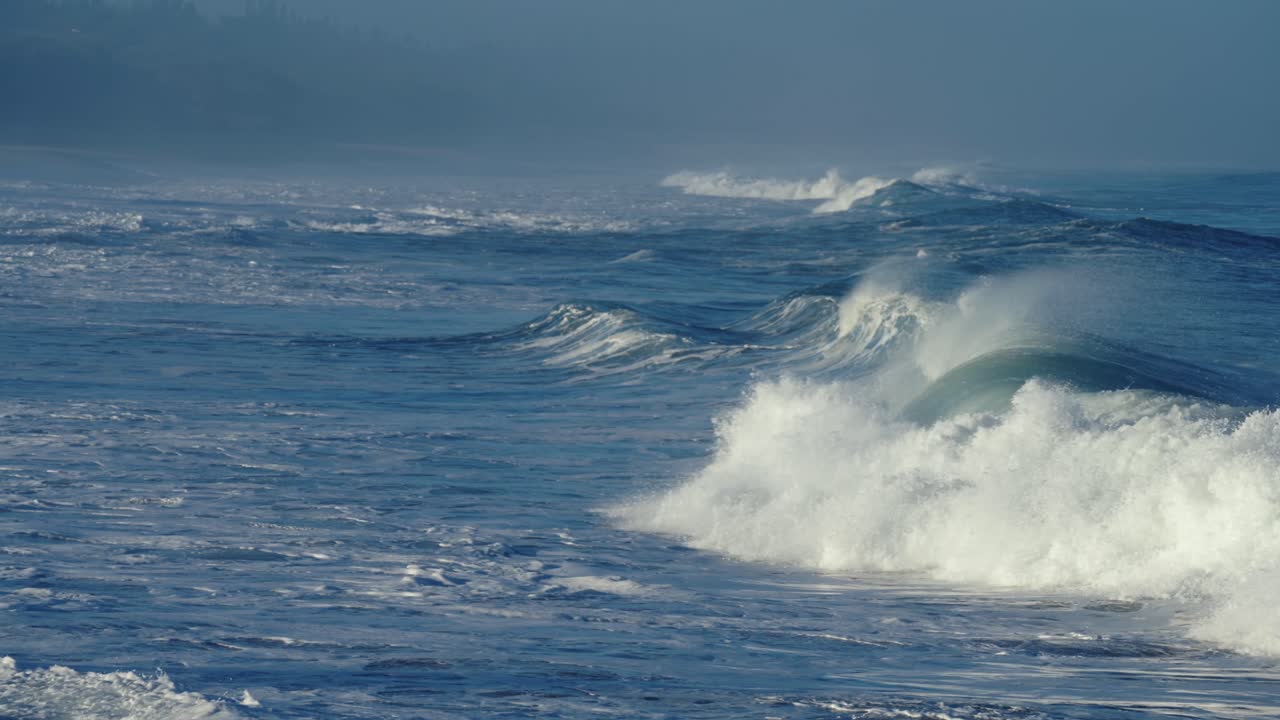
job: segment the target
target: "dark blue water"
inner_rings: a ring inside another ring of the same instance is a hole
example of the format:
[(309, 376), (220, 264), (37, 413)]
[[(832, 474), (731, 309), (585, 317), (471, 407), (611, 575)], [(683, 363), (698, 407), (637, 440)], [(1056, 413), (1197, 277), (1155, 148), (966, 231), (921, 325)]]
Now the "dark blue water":
[(338, 718), (611, 717), (664, 718), (1242, 718), (1280, 715), (1280, 415), (1269, 410), (1280, 401), (1280, 175), (1105, 175), (973, 177), (929, 170), (908, 179), (769, 181), (687, 172), (664, 181), (194, 182), (104, 187), (21, 183), (0, 187), (0, 629), (0, 716), (20, 718)]

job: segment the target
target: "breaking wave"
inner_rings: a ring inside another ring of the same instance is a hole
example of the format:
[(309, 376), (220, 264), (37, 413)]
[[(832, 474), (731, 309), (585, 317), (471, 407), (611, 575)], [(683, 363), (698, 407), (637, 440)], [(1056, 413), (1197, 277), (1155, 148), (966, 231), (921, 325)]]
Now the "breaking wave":
[(656, 355), (670, 357), (682, 347), (692, 346), (692, 340), (646, 319), (637, 311), (621, 306), (595, 306), (587, 304), (565, 304), (557, 307), (544, 317), (522, 329), (528, 337), (517, 344), (520, 349), (545, 351), (544, 364), (556, 366), (588, 365), (606, 366), (622, 362), (625, 369), (658, 361)]
[(1118, 598), (1180, 598), (1200, 608), (1193, 636), (1252, 652), (1280, 654), (1280, 615), (1272, 600), (1280, 582), (1280, 411), (1252, 409), (1250, 399), (1212, 372), (1102, 341), (1054, 320), (1067, 284), (1041, 272), (972, 286), (949, 302), (931, 302), (870, 277), (839, 304), (838, 335), (855, 348), (881, 348), (876, 372), (851, 379), (784, 376), (755, 384), (742, 404), (717, 422), (718, 449), (706, 468), (672, 490), (610, 511), (628, 528), (683, 536), (690, 545), (748, 560), (809, 567), (828, 572), (910, 571), (946, 581), (1037, 589), (1063, 589)]
[(929, 322), (930, 304), (912, 295), (894, 292), (878, 293), (863, 288), (841, 300), (832, 288), (819, 287), (787, 295), (748, 317), (724, 327), (707, 327), (677, 322), (631, 307), (606, 302), (560, 304), (542, 317), (496, 336), (444, 339), (449, 342), (493, 341), (513, 352), (531, 354), (544, 366), (581, 369), (597, 374), (680, 368), (699, 370), (730, 365), (737, 359), (749, 357), (751, 369), (786, 368), (821, 373), (867, 369), (909, 341)]
[[(937, 203), (945, 207), (953, 201), (1003, 204), (1019, 200), (1025, 201), (1025, 206), (1011, 205), (1008, 212), (1015, 217), (1025, 216), (1025, 208), (1042, 205), (1028, 200), (1039, 194), (1034, 190), (986, 183), (970, 172), (948, 167), (926, 167), (905, 178), (866, 176), (850, 182), (835, 169), (830, 169), (820, 179), (812, 180), (744, 177), (727, 171), (709, 172), (682, 171), (665, 177), (660, 184), (665, 187), (680, 188), (685, 194), (712, 197), (759, 199), (782, 201), (822, 201), (812, 209), (815, 214), (843, 212), (859, 205), (888, 208), (904, 204)], [(1050, 220), (1078, 216), (1062, 211), (1058, 217), (1039, 217)], [(1047, 215), (1057, 208), (1044, 203), (1041, 215)], [(1025, 217), (1023, 222), (1034, 222), (1037, 218)]]
[(741, 178), (726, 172), (705, 173), (681, 172), (666, 177), (662, 182), (663, 186), (681, 188), (686, 194), (719, 197), (763, 199), (785, 201), (819, 200), (824, 201), (814, 209), (815, 213), (841, 212), (850, 209), (854, 203), (871, 197), (896, 181), (872, 176), (864, 177), (852, 182), (846, 180), (833, 168), (816, 181), (792, 181), (773, 179), (757, 179)]

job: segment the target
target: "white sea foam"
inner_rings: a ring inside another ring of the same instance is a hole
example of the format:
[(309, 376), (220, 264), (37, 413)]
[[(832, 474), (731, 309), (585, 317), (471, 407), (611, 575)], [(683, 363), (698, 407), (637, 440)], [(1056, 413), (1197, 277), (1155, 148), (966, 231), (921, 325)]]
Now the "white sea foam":
[(560, 577), (551, 582), (548, 586), (562, 589), (570, 593), (593, 592), (624, 596), (645, 596), (653, 593), (654, 589), (631, 580), (614, 576), (609, 577), (599, 576)]
[(705, 173), (679, 172), (663, 179), (662, 186), (681, 188), (686, 194), (719, 197), (764, 199), (786, 201), (823, 200), (814, 210), (815, 214), (846, 211), (856, 202), (870, 197), (893, 182), (879, 177), (864, 177), (852, 182), (846, 180), (833, 168), (821, 178), (813, 181), (798, 181), (742, 178), (726, 172)]
[(144, 226), (144, 217), (140, 213), (129, 211), (117, 211), (101, 209), (83, 210), (52, 210), (8, 207), (0, 209), (0, 219), (4, 220), (5, 227), (0, 234), (7, 235), (42, 237), (54, 237), (69, 233), (95, 234), (100, 233), (119, 233), (124, 234), (140, 232)]
[(948, 301), (929, 300), (906, 289), (913, 268), (905, 265), (886, 265), (872, 271), (839, 305), (839, 339), (823, 351), (866, 358), (875, 355), (886, 359), (877, 376), (877, 400), (897, 409), (950, 371), (985, 354), (1006, 348), (1040, 346), (1046, 341), (1043, 326), (1089, 325), (1117, 302), (1117, 293), (1108, 289), (1104, 280), (1074, 271), (1044, 270), (1026, 272), (1003, 278), (983, 278)]
[[(681, 188), (686, 194), (714, 197), (764, 199), (782, 201), (823, 201), (813, 209), (818, 214), (848, 211), (856, 203), (873, 197), (881, 190), (895, 183), (897, 179), (868, 176), (852, 181), (844, 179), (837, 170), (831, 169), (821, 178), (814, 180), (796, 180), (744, 177), (726, 171), (702, 172), (682, 171), (668, 176), (661, 181), (662, 186)], [(1011, 193), (1034, 194), (1034, 190), (986, 183), (969, 171), (947, 165), (921, 168), (910, 176), (910, 181), (946, 194), (980, 191), (978, 197), (998, 199)], [(892, 205), (892, 200), (884, 199), (878, 203), (885, 207)]]
[(629, 263), (650, 262), (655, 258), (655, 254), (652, 250), (646, 249), (641, 249), (614, 260), (610, 261), (610, 264), (622, 264)]
[(718, 450), (707, 468), (668, 492), (614, 509), (619, 521), (631, 528), (684, 536), (691, 545), (748, 560), (804, 566), (832, 572), (908, 571), (954, 582), (1041, 589), (1067, 589), (1113, 597), (1180, 597), (1200, 604), (1201, 618), (1194, 636), (1251, 652), (1280, 654), (1280, 612), (1273, 600), (1280, 587), (1280, 411), (1240, 413), (1180, 396), (1129, 390), (1089, 393), (1033, 378), (1015, 392), (1008, 412), (960, 414), (924, 427), (898, 417), (902, 401), (959, 365), (1019, 338), (1044, 305), (1057, 305), (1052, 275), (1037, 274), (974, 286), (952, 303), (928, 303), (885, 282), (867, 281), (840, 305), (840, 333), (858, 346), (882, 346), (897, 332), (910, 339), (880, 376), (865, 381), (829, 383), (786, 378), (754, 385), (743, 405), (717, 422)]
[(911, 180), (918, 184), (935, 186), (954, 185), (979, 186), (979, 182), (973, 174), (956, 168), (945, 166), (934, 166), (923, 168), (912, 175)]
[(1198, 636), (1268, 653), (1280, 651), (1280, 618), (1273, 601), (1280, 579), (1280, 412), (1258, 412), (1235, 424), (1193, 404), (1159, 403), (1148, 395), (1131, 392), (1081, 394), (1032, 379), (1017, 394), (1007, 416), (963, 415), (926, 428), (894, 420), (855, 386), (784, 380), (756, 385), (745, 405), (720, 422), (718, 454), (704, 471), (666, 495), (618, 511), (631, 527), (687, 536), (691, 544), (751, 560), (803, 565), (829, 571), (920, 571), (945, 580), (1036, 588), (1071, 588), (1113, 596), (1184, 596), (1222, 600), (1221, 608), (1197, 630)]
[[(165, 674), (141, 675), (131, 672), (98, 673), (77, 671), (57, 665), (41, 669), (19, 671), (13, 658), (4, 657), (0, 659), (0, 715), (35, 720), (78, 718), (86, 720), (191, 720), (204, 719), (229, 720), (240, 716), (223, 704), (196, 693), (177, 691), (172, 681)], [(245, 697), (252, 699), (246, 690)]]
[(578, 234), (596, 232), (622, 232), (631, 228), (631, 224), (615, 219), (564, 214), (505, 211), (490, 211), (482, 212), (436, 206), (421, 206), (402, 210), (365, 208), (360, 205), (349, 208), (363, 211), (359, 217), (334, 217), (331, 210), (320, 213), (319, 217), (307, 218), (301, 221), (301, 227), (311, 230), (337, 233), (437, 237), (454, 235), (464, 231), (483, 230), (509, 230), (519, 232), (540, 232), (560, 234)]
[(937, 311), (919, 297), (870, 281), (862, 284), (841, 302), (839, 308), (839, 336), (847, 340), (855, 352), (866, 353), (888, 346), (901, 337), (914, 338)]

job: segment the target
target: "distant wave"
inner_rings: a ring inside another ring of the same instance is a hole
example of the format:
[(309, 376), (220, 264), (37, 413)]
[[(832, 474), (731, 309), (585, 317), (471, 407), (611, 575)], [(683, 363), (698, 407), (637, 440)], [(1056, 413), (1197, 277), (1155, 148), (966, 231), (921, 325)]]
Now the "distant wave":
[(944, 196), (963, 199), (1001, 202), (1038, 195), (1037, 191), (984, 182), (970, 172), (948, 167), (927, 167), (913, 173), (909, 178), (890, 178), (868, 176), (852, 181), (846, 179), (835, 169), (828, 170), (824, 176), (815, 180), (797, 180), (745, 177), (727, 171), (709, 172), (680, 171), (661, 180), (661, 186), (678, 188), (690, 195), (787, 201), (821, 201), (812, 211), (817, 214), (843, 212), (873, 199), (873, 206), (890, 207), (903, 202), (937, 199)]
[(852, 182), (846, 180), (834, 169), (816, 181), (796, 181), (742, 178), (725, 172), (706, 173), (682, 172), (663, 178), (662, 186), (681, 188), (686, 194), (719, 197), (767, 199), (784, 201), (817, 200), (824, 201), (814, 209), (814, 213), (828, 213), (848, 210), (858, 201), (871, 197), (895, 181), (876, 177), (864, 177)]
[(1225, 249), (1236, 248), (1250, 251), (1262, 248), (1273, 250), (1280, 245), (1280, 238), (1203, 225), (1181, 223), (1140, 217), (1114, 224), (1114, 228), (1129, 237), (1154, 244), (1169, 246), (1185, 246), (1195, 248), (1213, 247)]
[(1051, 225), (1079, 219), (1079, 215), (1043, 202), (1018, 198), (1014, 198), (961, 207), (949, 208), (912, 216), (896, 222), (895, 227), (907, 228), (949, 226), (984, 226), (998, 224), (1007, 226), (1030, 225)]
[(469, 231), (504, 231), (534, 233), (574, 234), (624, 232), (632, 229), (630, 224), (619, 220), (578, 215), (505, 211), (474, 211), (436, 206), (423, 206), (405, 209), (368, 209), (354, 206), (355, 214), (336, 213), (331, 209), (317, 214), (321, 216), (297, 220), (296, 226), (309, 230), (338, 233), (396, 235), (447, 236)]

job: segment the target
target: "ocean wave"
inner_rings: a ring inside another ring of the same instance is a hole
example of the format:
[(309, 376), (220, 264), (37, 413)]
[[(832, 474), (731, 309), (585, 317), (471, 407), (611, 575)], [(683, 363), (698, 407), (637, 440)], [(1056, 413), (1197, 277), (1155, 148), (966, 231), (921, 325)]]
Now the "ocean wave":
[(816, 214), (842, 212), (870, 201), (873, 206), (884, 208), (940, 200), (944, 198), (1002, 202), (1034, 194), (1031, 190), (986, 184), (971, 173), (944, 167), (927, 167), (916, 172), (909, 178), (890, 178), (867, 176), (851, 181), (846, 179), (834, 168), (817, 180), (796, 180), (744, 177), (725, 171), (704, 173), (683, 171), (668, 176), (661, 181), (662, 186), (679, 188), (686, 194), (713, 197), (759, 199), (782, 201), (822, 201), (813, 209)]
[(517, 352), (539, 354), (542, 365), (613, 373), (681, 367), (701, 369), (750, 355), (752, 369), (785, 368), (830, 372), (857, 367), (870, 367), (916, 337), (917, 332), (929, 322), (930, 305), (909, 293), (873, 291), (866, 286), (842, 299), (829, 288), (819, 287), (781, 297), (752, 315), (724, 327), (707, 327), (678, 323), (635, 308), (609, 303), (571, 303), (559, 305), (538, 319), (499, 335), (446, 339), (450, 342), (498, 342)]
[(726, 172), (705, 173), (681, 172), (666, 177), (661, 181), (662, 186), (681, 188), (686, 194), (719, 197), (761, 199), (785, 201), (818, 200), (823, 201), (813, 210), (816, 214), (846, 211), (858, 201), (873, 197), (876, 193), (892, 184), (894, 180), (870, 176), (849, 182), (833, 169), (816, 181), (793, 181), (774, 179), (758, 179), (742, 178)]
[[(866, 371), (914, 342), (938, 311), (934, 305), (916, 296), (876, 282), (865, 282), (851, 292), (832, 295), (829, 288), (812, 288), (775, 301), (745, 320), (732, 326), (733, 330), (754, 332), (753, 343), (774, 350), (773, 365), (786, 371), (816, 374), (828, 374), (846, 371)], [(769, 365), (761, 363), (759, 369), (766, 369)]]
[(1280, 244), (1280, 238), (1253, 234), (1205, 225), (1189, 224), (1140, 217), (1114, 224), (1109, 227), (1128, 237), (1147, 243), (1165, 246), (1198, 249), (1212, 248), (1254, 250), (1260, 248), (1273, 249)]
[(838, 336), (846, 340), (848, 347), (856, 354), (864, 356), (893, 347), (901, 340), (914, 340), (938, 312), (938, 307), (917, 296), (869, 281), (861, 284), (839, 304)]
[(915, 183), (926, 185), (944, 186), (949, 185), (971, 187), (978, 187), (982, 184), (974, 174), (957, 168), (945, 166), (931, 166), (919, 170), (912, 175), (911, 180)]
[[(539, 354), (544, 365), (616, 372), (694, 364), (697, 368), (752, 352), (752, 369), (832, 374), (856, 368), (863, 372), (906, 354), (915, 353), (914, 379), (901, 372), (894, 382), (912, 393), (933, 378), (986, 352), (1023, 337), (1016, 332), (1025, 319), (1014, 309), (1038, 301), (1024, 286), (1039, 286), (1040, 276), (1021, 282), (975, 286), (952, 303), (927, 300), (872, 272), (850, 292), (845, 282), (816, 286), (781, 297), (751, 315), (722, 327), (707, 327), (674, 321), (644, 310), (614, 303), (586, 302), (560, 304), (534, 321), (498, 334), (437, 339), (449, 342), (495, 342), (517, 352)], [(1004, 319), (994, 322), (986, 316), (998, 307)]]
[(600, 372), (618, 373), (705, 357), (705, 352), (728, 349), (693, 337), (697, 329), (689, 327), (679, 328), (622, 305), (569, 303), (560, 305), (541, 318), (520, 328), (514, 334), (516, 350), (539, 352), (542, 356), (542, 364), (555, 367), (575, 367)]
[(895, 226), (902, 227), (981, 226), (1053, 225), (1078, 220), (1081, 216), (1047, 203), (1019, 198), (990, 200), (977, 205), (948, 208), (916, 215), (895, 222)]
[(612, 374), (680, 368), (691, 371), (748, 369), (757, 373), (789, 373), (824, 379), (874, 377), (878, 403), (918, 422), (927, 423), (961, 412), (998, 412), (1007, 407), (1015, 391), (1035, 376), (1085, 391), (1142, 389), (1179, 394), (1215, 403), (1245, 406), (1268, 402), (1265, 378), (1211, 369), (1127, 345), (1091, 332), (1092, 327), (1106, 328), (1115, 315), (1114, 303), (1132, 301), (1132, 294), (1108, 286), (1104, 276), (1092, 277), (1071, 269), (1028, 271), (1002, 277), (984, 277), (946, 300), (906, 288), (931, 285), (934, 279), (908, 277), (928, 269), (912, 264), (890, 263), (859, 275), (856, 283), (841, 280), (781, 296), (749, 316), (722, 326), (703, 326), (661, 315), (653, 310), (606, 302), (564, 303), (535, 320), (499, 333), (429, 339), (433, 343), (489, 345), (498, 352), (523, 354), (543, 366)]
[(718, 451), (704, 470), (667, 493), (617, 507), (611, 512), (628, 528), (686, 536), (690, 545), (750, 560), (810, 567), (829, 572), (909, 571), (948, 581), (1042, 589), (1068, 589), (1114, 597), (1186, 597), (1202, 604), (1196, 636), (1246, 650), (1280, 654), (1280, 616), (1262, 610), (1280, 583), (1280, 412), (1248, 409), (1247, 399), (1210, 371), (1070, 331), (1053, 316), (1067, 292), (1086, 293), (1069, 274), (1031, 273), (977, 283), (949, 302), (928, 301), (872, 275), (839, 303), (838, 332), (849, 354), (879, 353), (876, 372), (856, 379), (796, 378), (792, 364), (781, 378), (756, 383), (743, 405), (717, 422)]

